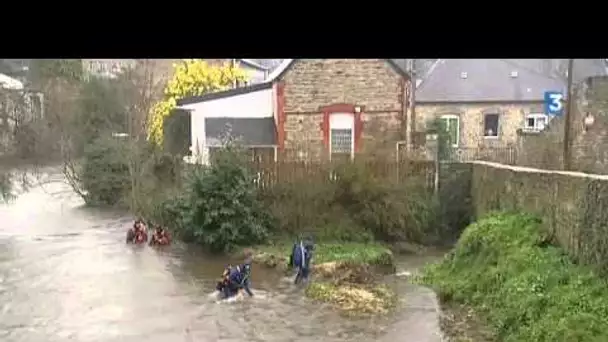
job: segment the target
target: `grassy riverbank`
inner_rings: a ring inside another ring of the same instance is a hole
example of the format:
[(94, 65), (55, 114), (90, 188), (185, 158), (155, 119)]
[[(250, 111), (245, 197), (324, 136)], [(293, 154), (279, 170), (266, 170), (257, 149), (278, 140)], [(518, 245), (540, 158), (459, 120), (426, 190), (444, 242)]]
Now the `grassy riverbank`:
[[(386, 246), (375, 243), (316, 243), (313, 261), (312, 276), (314, 280), (309, 283), (305, 292), (307, 296), (315, 300), (330, 303), (346, 314), (372, 314), (385, 313), (393, 307), (396, 301), (396, 296), (391, 290), (380, 284), (377, 280), (379, 275), (395, 272), (393, 253)], [(269, 267), (276, 267), (285, 271), (289, 270), (288, 262), (293, 243), (284, 241), (275, 244), (255, 247), (254, 252), (256, 262)]]
[[(391, 266), (393, 263), (393, 254), (387, 247), (381, 244), (375, 243), (328, 242), (316, 244), (314, 254), (314, 264), (322, 264), (332, 262), (349, 262), (362, 264)], [(279, 261), (287, 265), (294, 241), (281, 241), (267, 245), (255, 247), (256, 257), (257, 261), (271, 267), (275, 267)]]
[[(531, 216), (520, 214), (495, 214), (470, 225), (464, 232), (454, 250), (441, 262), (426, 268), (422, 281), (434, 287), (445, 307), (469, 308), (468, 316), (478, 321), (490, 334), (484, 334), (484, 341), (608, 341), (608, 288), (605, 280), (597, 276), (588, 268), (574, 264), (559, 247), (554, 246), (542, 230), (538, 220)], [(467, 322), (461, 319), (458, 323)]]

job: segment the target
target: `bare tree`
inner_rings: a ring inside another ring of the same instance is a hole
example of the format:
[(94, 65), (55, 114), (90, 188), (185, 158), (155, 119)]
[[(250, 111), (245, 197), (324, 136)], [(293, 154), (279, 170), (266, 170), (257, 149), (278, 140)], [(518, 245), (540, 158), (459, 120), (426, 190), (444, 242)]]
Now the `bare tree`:
[(13, 188), (14, 180), (20, 177), (23, 189), (28, 187), (26, 172), (16, 172), (21, 164), (35, 164), (33, 160), (34, 148), (36, 137), (34, 126), (42, 115), (42, 95), (23, 88), (23, 84), (17, 80), (8, 79), (6, 83), (0, 85), (0, 200), (6, 200), (14, 197)]

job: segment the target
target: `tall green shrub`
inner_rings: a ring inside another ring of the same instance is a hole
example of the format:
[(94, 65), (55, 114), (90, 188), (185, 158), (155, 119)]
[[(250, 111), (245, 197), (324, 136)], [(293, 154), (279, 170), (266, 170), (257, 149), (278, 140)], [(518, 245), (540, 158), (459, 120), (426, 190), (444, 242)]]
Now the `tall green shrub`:
[(395, 173), (378, 174), (378, 169), (382, 169), (383, 163), (350, 162), (343, 164), (333, 164), (323, 168), (315, 166), (302, 179), (292, 182), (281, 182), (266, 189), (261, 194), (261, 198), (277, 220), (279, 232), (293, 234), (308, 232), (327, 240), (355, 241), (362, 242), (369, 241), (371, 237), (387, 241), (405, 240), (420, 243), (432, 242), (438, 237), (437, 212), (436, 199), (426, 185), (425, 176), (412, 175), (398, 181), (394, 178), (399, 170), (394, 169)]
[(128, 208), (135, 213), (154, 220), (159, 216), (160, 204), (180, 185), (182, 164), (179, 158), (168, 155), (156, 149), (146, 142), (137, 142), (127, 138), (116, 138), (107, 136), (99, 138), (85, 148), (82, 165), (74, 176), (79, 189), (88, 205), (98, 205), (123, 206)]
[(256, 188), (253, 175), (240, 149), (234, 144), (229, 142), (219, 152), (214, 155), (210, 167), (195, 166), (189, 175), (179, 200), (169, 202), (166, 206), (168, 216), (175, 220), (177, 232), (183, 239), (201, 244), (217, 252), (230, 250), (239, 245), (249, 245), (262, 242), (267, 238), (271, 227), (270, 217), (257, 199)]
[(122, 141), (106, 137), (98, 139), (86, 147), (84, 151), (83, 163), (78, 177), (87, 204), (94, 205), (115, 205), (120, 203), (131, 188), (129, 169), (126, 153), (126, 147)]
[(367, 164), (347, 164), (338, 169), (338, 175), (335, 185), (335, 194), (334, 201), (345, 209), (358, 224), (373, 233), (376, 238), (387, 241), (401, 240), (422, 243), (430, 242), (436, 238), (437, 233), (435, 229), (437, 205), (434, 198), (424, 182), (424, 178), (411, 177), (409, 181), (403, 182), (395, 182), (390, 179), (375, 176), (373, 172)]

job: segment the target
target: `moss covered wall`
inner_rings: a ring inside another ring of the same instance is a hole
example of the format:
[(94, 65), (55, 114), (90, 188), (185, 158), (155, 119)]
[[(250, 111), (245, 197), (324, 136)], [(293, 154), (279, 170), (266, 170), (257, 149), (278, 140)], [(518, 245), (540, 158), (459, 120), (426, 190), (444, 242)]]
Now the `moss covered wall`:
[(543, 220), (543, 227), (575, 260), (598, 266), (604, 271), (608, 271), (608, 176), (603, 176), (572, 172), (553, 171), (511, 166), (486, 162), (473, 162), (472, 166), (471, 189), (473, 216), (478, 217), (493, 210), (512, 210), (528, 212), (539, 215)]
[(442, 163), (440, 174), (439, 183), (440, 214), (443, 227), (447, 230), (444, 235), (447, 244), (455, 241), (463, 230), (471, 223), (472, 215), (473, 217), (471, 192), (472, 170), (473, 164), (469, 163)]

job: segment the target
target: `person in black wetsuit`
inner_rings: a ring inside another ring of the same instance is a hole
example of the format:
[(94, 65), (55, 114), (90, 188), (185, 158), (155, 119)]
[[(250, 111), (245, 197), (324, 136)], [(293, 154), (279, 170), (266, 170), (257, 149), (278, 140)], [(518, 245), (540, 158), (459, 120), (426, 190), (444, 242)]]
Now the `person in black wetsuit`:
[(150, 241), (150, 245), (160, 245), (158, 246), (168, 245), (171, 243), (171, 239), (169, 233), (162, 226), (158, 225), (156, 228), (155, 232), (154, 232)]
[(250, 279), (251, 275), (252, 257), (250, 251), (246, 256), (245, 262), (243, 264), (231, 267), (229, 265), (224, 271), (222, 279), (215, 288), (222, 293), (222, 297), (226, 299), (237, 295), (243, 291), (251, 297), (254, 295), (250, 288), (251, 281)]
[(304, 280), (307, 281), (309, 276), (311, 263), (312, 258), (314, 249), (314, 244), (313, 239), (309, 237), (305, 239), (301, 239), (293, 245), (292, 252), (290, 258), (290, 266), (296, 268), (297, 272), (296, 276), (294, 280), (294, 284), (297, 284)]

